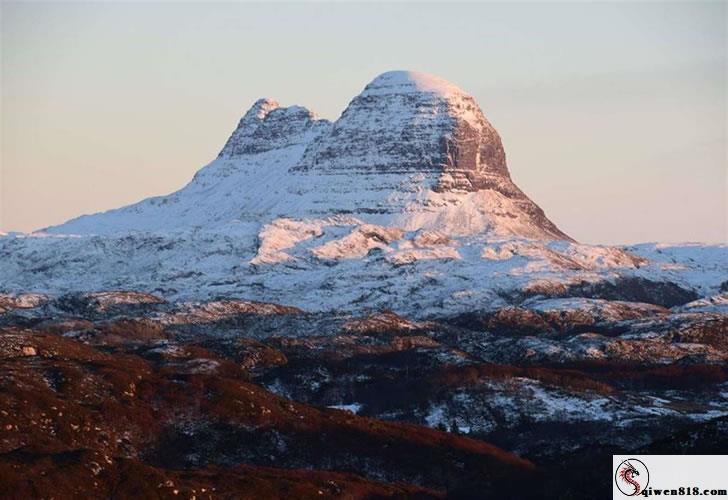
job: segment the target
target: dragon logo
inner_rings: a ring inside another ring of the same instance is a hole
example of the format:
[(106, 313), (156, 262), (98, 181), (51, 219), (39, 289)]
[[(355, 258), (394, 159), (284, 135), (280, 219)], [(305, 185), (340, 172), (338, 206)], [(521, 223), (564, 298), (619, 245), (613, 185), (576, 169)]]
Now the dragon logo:
[(615, 474), (615, 480), (617, 487), (623, 495), (632, 496), (639, 495), (647, 486), (649, 482), (649, 473), (644, 463), (636, 458), (631, 458), (621, 462), (617, 468)]

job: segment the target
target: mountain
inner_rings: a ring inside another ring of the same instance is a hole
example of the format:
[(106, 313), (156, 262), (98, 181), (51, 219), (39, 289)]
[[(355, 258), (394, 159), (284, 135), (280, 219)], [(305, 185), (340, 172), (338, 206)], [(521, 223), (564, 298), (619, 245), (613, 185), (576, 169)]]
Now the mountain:
[(157, 293), (170, 300), (205, 299), (222, 296), (287, 304), (307, 310), (377, 310), (385, 308), (418, 317), (504, 306), (534, 295), (579, 296), (643, 301), (672, 306), (720, 293), (720, 276), (728, 273), (724, 247), (646, 245), (624, 248), (579, 244), (564, 233), (512, 182), (500, 137), (471, 95), (439, 77), (416, 72), (392, 71), (374, 78), (333, 123), (300, 106), (282, 107), (272, 99), (259, 99), (244, 115), (218, 155), (179, 191), (99, 214), (83, 216), (38, 233), (0, 236), (0, 291), (52, 293), (129, 289)]
[(611, 455), (649, 451), (713, 452), (728, 417), (728, 253), (725, 245), (651, 243), (622, 247), (579, 244), (567, 236), (511, 181), (501, 140), (471, 97), (445, 80), (415, 72), (390, 72), (373, 79), (333, 124), (300, 106), (282, 107), (271, 99), (259, 99), (243, 117), (217, 157), (179, 191), (105, 213), (82, 217), (38, 233), (0, 235), (0, 428), (0, 497), (144, 497), (363, 498), (581, 498), (585, 489), (608, 492), (611, 478), (601, 467)]
[(501, 236), (519, 236), (545, 240), (568, 239), (511, 180), (501, 140), (472, 97), (454, 85), (434, 76), (416, 72), (394, 71), (379, 75), (354, 98), (338, 120), (330, 124), (302, 106), (282, 107), (273, 99), (261, 99), (245, 114), (215, 161), (202, 169), (186, 187), (168, 196), (149, 199), (122, 209), (79, 218), (46, 231), (58, 234), (112, 234), (130, 230), (160, 230), (197, 226), (209, 228), (238, 220), (259, 224), (283, 217), (295, 219), (348, 215), (365, 222), (411, 231), (426, 229), (457, 236), (484, 233)]

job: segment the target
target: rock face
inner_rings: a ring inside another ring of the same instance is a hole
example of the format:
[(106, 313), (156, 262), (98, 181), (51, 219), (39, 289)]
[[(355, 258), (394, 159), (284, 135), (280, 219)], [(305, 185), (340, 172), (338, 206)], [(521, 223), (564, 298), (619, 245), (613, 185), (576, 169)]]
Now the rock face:
[(301, 162), (302, 168), (345, 171), (353, 169), (371, 173), (425, 173), (448, 174), (435, 189), (473, 191), (480, 189), (498, 188), (501, 183), (510, 181), (500, 137), (484, 116), (474, 99), (459, 88), (435, 76), (413, 72), (393, 71), (381, 75), (368, 84), (360, 95), (354, 98), (329, 133), (308, 148)]
[[(505, 153), (498, 133), (486, 119), (473, 97), (452, 84), (435, 76), (414, 72), (392, 71), (375, 78), (350, 104), (328, 133), (308, 146), (296, 169), (324, 174), (333, 178), (328, 184), (337, 184), (337, 178), (355, 176), (367, 190), (397, 194), (368, 205), (358, 205), (357, 213), (387, 213), (396, 215), (395, 220), (408, 229), (435, 228), (446, 233), (469, 234), (486, 231), (543, 239), (570, 239), (545, 217), (544, 213), (511, 180), (506, 164)], [(476, 215), (476, 222), (464, 225), (455, 219)], [(503, 211), (518, 224), (502, 224)], [(342, 203), (341, 211), (351, 208)], [(470, 195), (481, 191), (481, 196)]]
[(331, 124), (326, 120), (318, 119), (314, 113), (304, 107), (298, 106), (283, 108), (274, 100), (264, 98), (258, 100), (246, 113), (240, 121), (236, 129), (228, 140), (218, 157), (224, 159), (236, 158), (250, 154), (255, 154), (303, 143), (309, 143), (322, 132), (331, 129)]
[(299, 106), (283, 107), (271, 99), (259, 99), (241, 120), (215, 161), (199, 172), (185, 188), (166, 197), (149, 199), (128, 207), (98, 215), (83, 217), (47, 230), (52, 233), (105, 234), (137, 230), (163, 230), (196, 226), (221, 226), (239, 219), (260, 225), (281, 217), (295, 220), (343, 215), (355, 216), (365, 222), (409, 230), (430, 229), (449, 235), (487, 234), (549, 240), (569, 240), (510, 179), (501, 140), (472, 97), (459, 88), (435, 76), (415, 72), (395, 71), (379, 75), (356, 96), (334, 124)]

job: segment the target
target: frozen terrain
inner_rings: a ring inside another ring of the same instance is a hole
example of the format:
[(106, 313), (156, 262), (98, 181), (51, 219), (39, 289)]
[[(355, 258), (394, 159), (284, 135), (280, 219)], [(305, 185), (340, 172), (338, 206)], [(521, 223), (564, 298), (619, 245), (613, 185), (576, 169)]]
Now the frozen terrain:
[(172, 299), (201, 299), (224, 296), (285, 303), (313, 311), (390, 309), (420, 317), (497, 306), (524, 295), (565, 293), (582, 283), (614, 283), (625, 277), (672, 283), (697, 295), (693, 299), (715, 296), (728, 275), (728, 250), (723, 246), (645, 244), (626, 248), (580, 245), (560, 231), (510, 179), (501, 140), (472, 97), (448, 81), (421, 73), (396, 71), (377, 76), (332, 124), (300, 106), (282, 107), (271, 99), (259, 99), (244, 116), (218, 156), (179, 191), (99, 214), (84, 216), (37, 233), (0, 236), (0, 291), (54, 293), (132, 288)]

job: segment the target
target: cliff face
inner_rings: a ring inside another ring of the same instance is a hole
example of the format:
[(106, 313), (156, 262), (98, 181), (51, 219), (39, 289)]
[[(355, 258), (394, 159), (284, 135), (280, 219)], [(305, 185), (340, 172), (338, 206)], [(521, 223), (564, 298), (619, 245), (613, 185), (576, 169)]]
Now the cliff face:
[(504, 152), (499, 135), (486, 119), (474, 99), (455, 86), (435, 76), (412, 72), (395, 71), (382, 74), (369, 83), (360, 95), (354, 98), (329, 133), (307, 149), (302, 162), (305, 168), (336, 169), (357, 169), (396, 173), (444, 172), (462, 181), (449, 187), (471, 191), (482, 188), (469, 180), (487, 175), (509, 181)]
[(301, 106), (281, 107), (275, 100), (265, 98), (257, 100), (240, 121), (236, 129), (228, 140), (218, 157), (222, 159), (233, 159), (247, 155), (260, 153), (276, 149), (280, 149), (297, 144), (313, 142), (317, 136), (331, 128), (331, 123), (326, 120), (320, 119), (311, 111)]
[[(441, 78), (417, 72), (394, 71), (382, 74), (365, 87), (328, 131), (308, 146), (301, 160), (293, 170), (323, 175), (328, 179), (323, 185), (337, 186), (337, 191), (350, 194), (337, 210), (358, 214), (393, 214), (395, 224), (411, 230), (424, 228), (457, 235), (483, 233), (520, 236), (539, 239), (568, 239), (512, 181), (507, 168), (505, 153), (498, 133), (486, 119), (473, 97)], [(355, 183), (362, 191), (381, 193), (385, 196), (356, 196), (356, 190), (346, 189), (350, 178), (359, 179)]]

